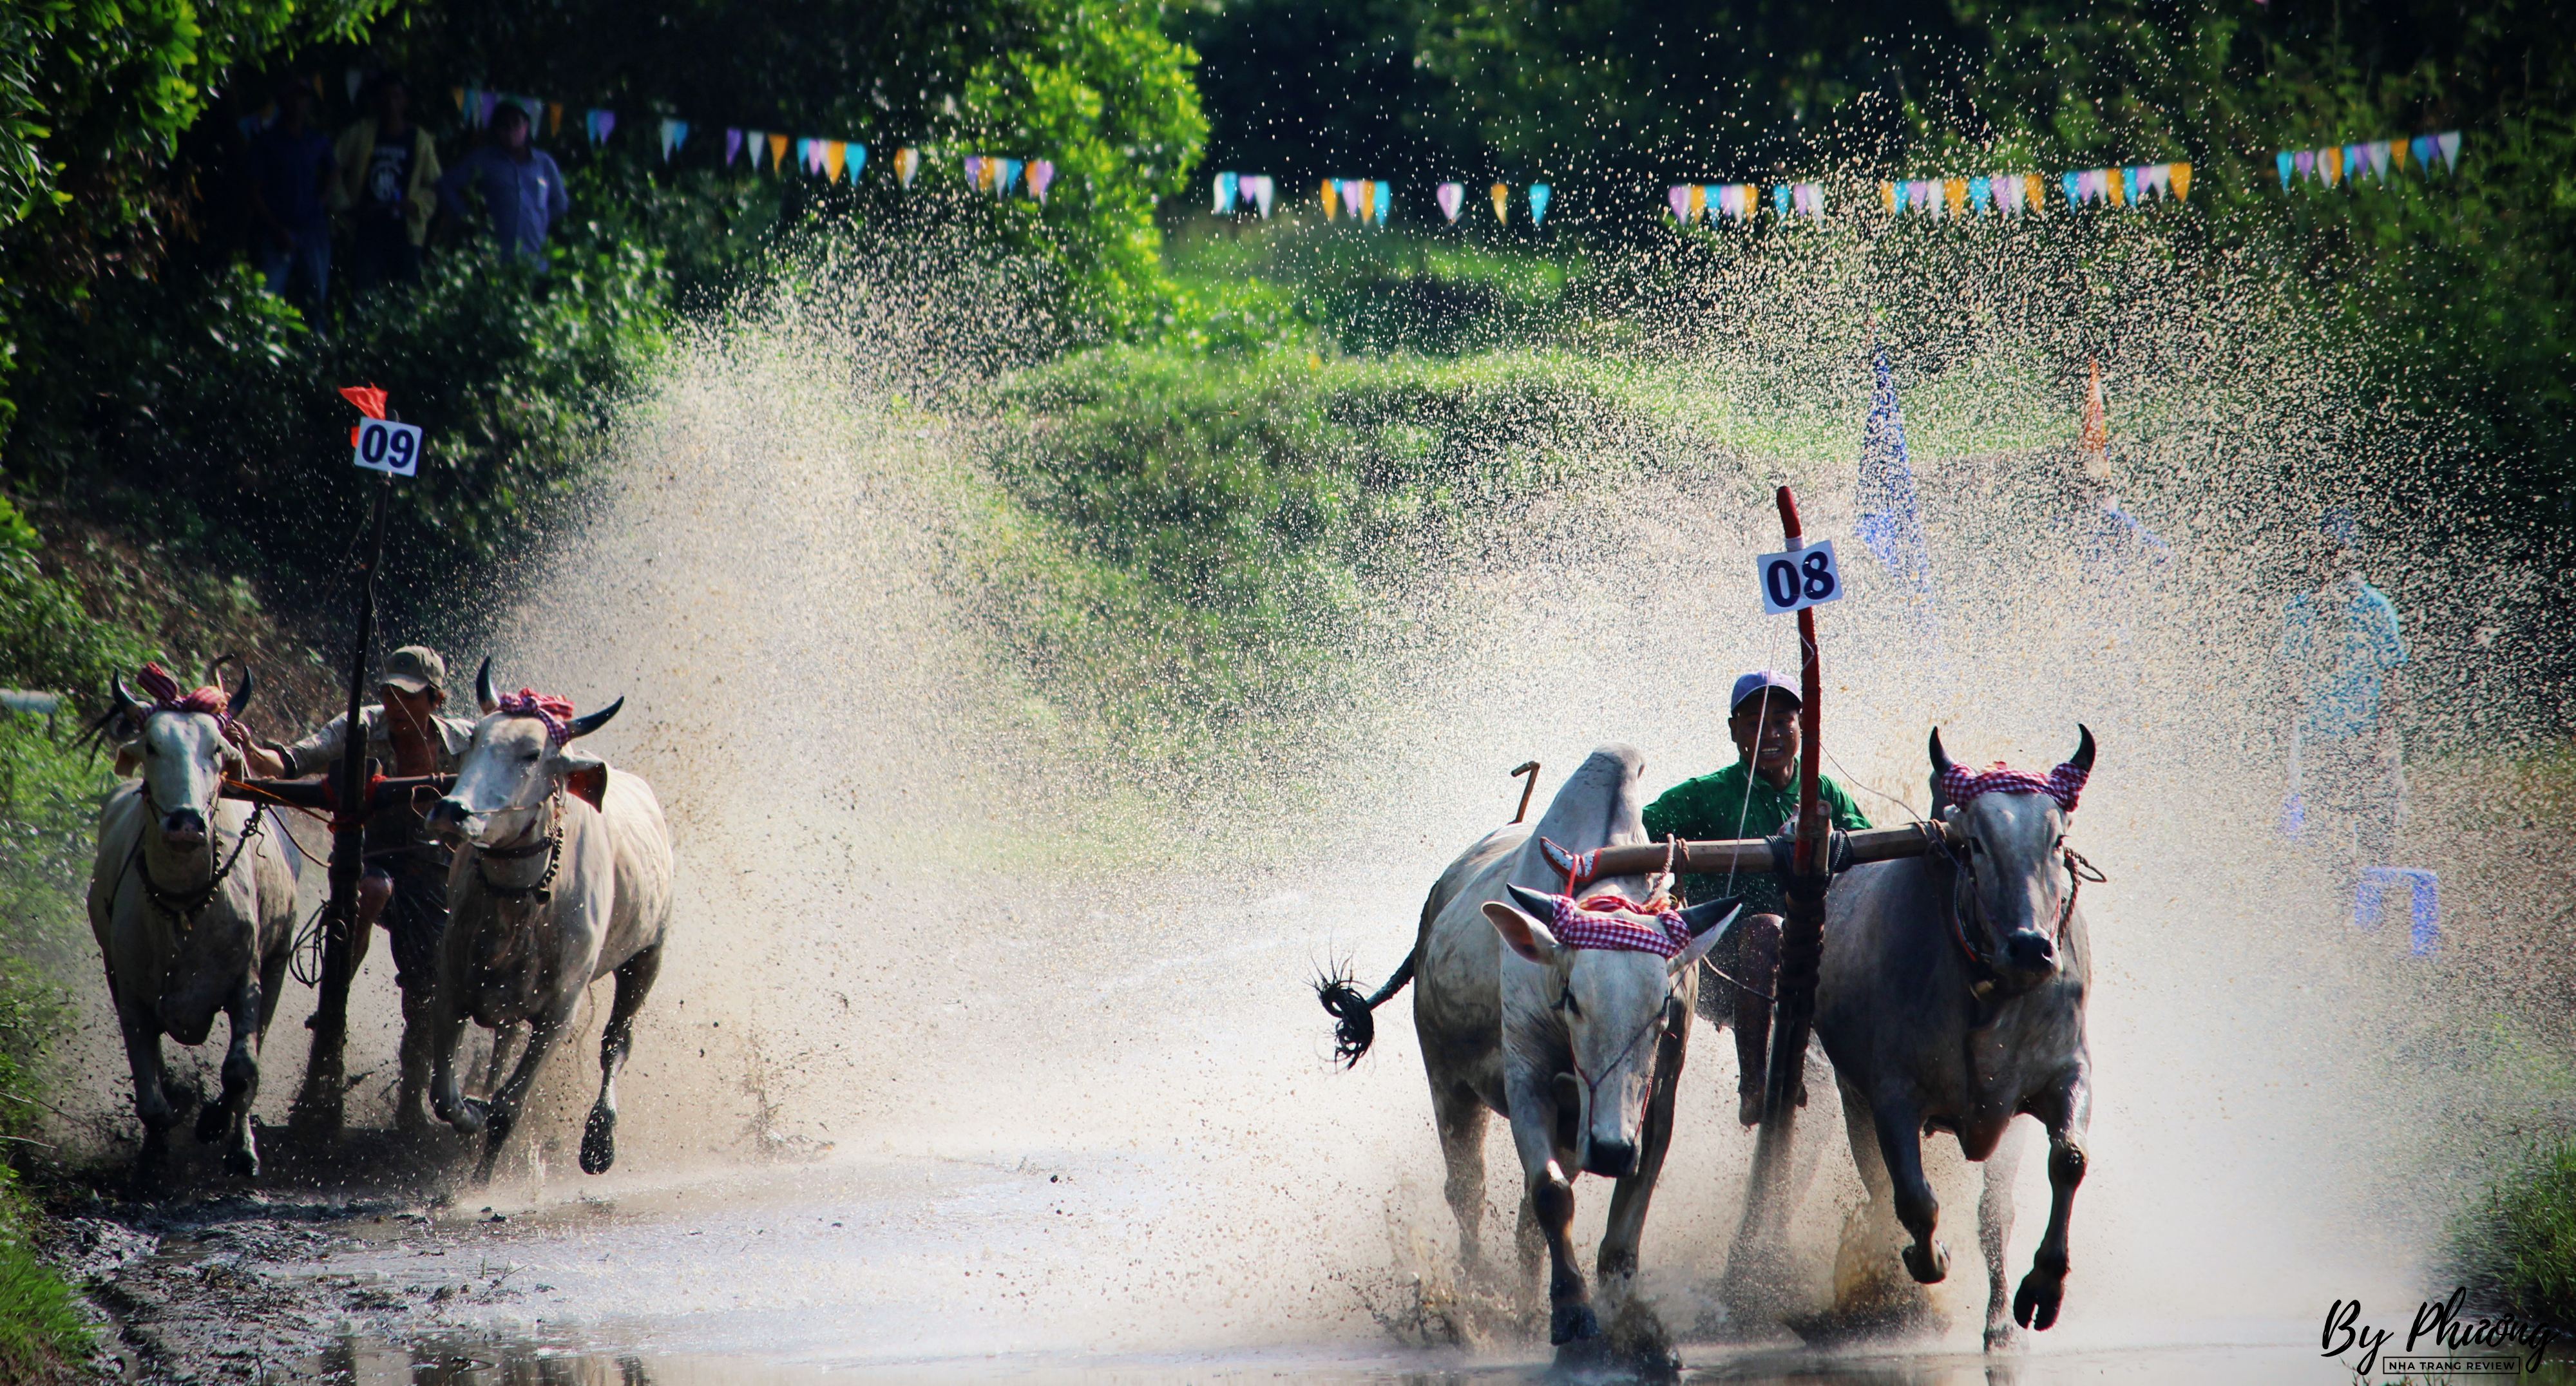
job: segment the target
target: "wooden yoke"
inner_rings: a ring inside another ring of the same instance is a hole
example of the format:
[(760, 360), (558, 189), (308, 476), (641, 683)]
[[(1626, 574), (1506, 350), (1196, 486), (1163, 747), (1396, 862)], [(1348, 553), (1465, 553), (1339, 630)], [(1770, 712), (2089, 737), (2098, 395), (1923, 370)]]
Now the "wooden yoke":
[[(1765, 1087), (1764, 1125), (1786, 1125), (1800, 1096), (1820, 960), (1826, 889), (1829, 883), (1828, 838), (1830, 827), (1820, 804), (1821, 720), (1821, 676), (1814, 609), (1808, 606), (1796, 612), (1801, 654), (1801, 752), (1799, 762), (1799, 802), (1791, 870), (1782, 883), (1787, 910), (1782, 929), (1773, 1034)], [(1775, 494), (1788, 550), (1804, 548), (1803, 530), (1792, 490), (1784, 484)]]
[[(1739, 874), (1768, 873), (1777, 869), (1770, 838), (1680, 842), (1672, 855), (1675, 870), (1679, 874)], [(1936, 844), (1935, 834), (1947, 835), (1939, 825), (1905, 825), (1851, 832), (1843, 836), (1846, 866), (1925, 855)], [(1593, 879), (1663, 871), (1667, 858), (1667, 846), (1658, 843), (1600, 849), (1590, 871)]]

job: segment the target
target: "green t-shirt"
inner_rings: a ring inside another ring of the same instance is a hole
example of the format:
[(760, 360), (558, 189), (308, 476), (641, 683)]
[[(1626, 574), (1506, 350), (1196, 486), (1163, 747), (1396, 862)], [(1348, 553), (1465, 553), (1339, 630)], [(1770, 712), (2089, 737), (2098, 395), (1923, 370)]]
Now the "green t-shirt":
[[(1798, 777), (1794, 765), (1786, 787), (1776, 788), (1750, 773), (1749, 764), (1741, 761), (1716, 772), (1690, 779), (1667, 791), (1644, 810), (1643, 822), (1650, 840), (1660, 842), (1669, 834), (1688, 841), (1767, 837), (1784, 832), (1798, 810)], [(1834, 827), (1851, 832), (1872, 826), (1852, 796), (1830, 776), (1819, 774), (1819, 798)], [(1772, 873), (1737, 873), (1730, 890), (1744, 898), (1747, 913), (1782, 912), (1786, 902)], [(1684, 875), (1679, 883), (1685, 901), (1695, 903), (1730, 891), (1727, 876)]]

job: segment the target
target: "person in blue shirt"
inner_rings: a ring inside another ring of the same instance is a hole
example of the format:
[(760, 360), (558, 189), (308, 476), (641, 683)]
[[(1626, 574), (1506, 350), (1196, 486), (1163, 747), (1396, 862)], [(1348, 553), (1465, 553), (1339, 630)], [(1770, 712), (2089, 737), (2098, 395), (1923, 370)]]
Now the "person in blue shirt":
[(2321, 523), (2320, 586), (2288, 599), (2277, 656), (2292, 709), (2293, 788), (2306, 818), (2319, 808), (2348, 833), (2357, 856), (2353, 868), (2390, 864), (2400, 818), (2404, 788), (2402, 748), (2396, 722), (2403, 690), (2398, 671), (2409, 660), (2399, 616), (2389, 598), (2362, 577), (2359, 527), (2349, 514), (2330, 511)]
[(502, 102), (493, 114), (491, 142), (477, 149), (438, 180), (439, 199), (450, 214), (462, 218), (468, 214), (461, 192), (470, 182), (485, 204), (493, 238), (505, 257), (530, 260), (543, 272), (548, 231), (553, 221), (569, 211), (568, 197), (560, 170), (550, 156), (531, 147), (529, 114), (515, 102)]
[(252, 140), (248, 156), (253, 227), (252, 259), (271, 293), (289, 297), (309, 314), (318, 315), (327, 295), (331, 246), (327, 196), (337, 176), (333, 141), (312, 126), (313, 91), (299, 82), (280, 89), (276, 120)]

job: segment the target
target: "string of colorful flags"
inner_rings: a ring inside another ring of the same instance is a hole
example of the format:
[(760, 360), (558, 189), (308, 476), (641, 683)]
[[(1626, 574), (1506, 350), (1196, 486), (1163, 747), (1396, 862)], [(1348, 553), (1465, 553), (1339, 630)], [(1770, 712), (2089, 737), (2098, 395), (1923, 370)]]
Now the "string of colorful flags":
[[(1324, 179), (1319, 186), (1321, 204), (1327, 220), (1345, 215), (1364, 224), (1386, 225), (1393, 205), (1393, 184), (1382, 180)], [(1255, 210), (1263, 220), (1271, 217), (1276, 199), (1275, 181), (1271, 176), (1222, 171), (1214, 174), (1212, 214), (1222, 216)], [(1464, 184), (1447, 181), (1437, 186), (1435, 199), (1448, 223), (1456, 223), (1466, 202)], [(1531, 225), (1542, 224), (1552, 197), (1551, 185), (1540, 183), (1527, 186), (1526, 199)], [(1497, 221), (1508, 224), (1512, 187), (1499, 181), (1489, 187), (1489, 196)]]
[[(725, 128), (723, 162), (728, 168), (747, 153), (750, 170), (784, 174), (792, 151), (796, 167), (827, 182), (858, 182), (869, 157), (866, 144), (856, 141), (804, 136), (738, 127)], [(1057, 172), (1049, 159), (1023, 160), (975, 153), (962, 156), (962, 169), (969, 188), (1003, 199), (1024, 188), (1029, 198), (1043, 205)], [(561, 103), (469, 86), (451, 89), (458, 110), (474, 128), (485, 128), (503, 103), (525, 111), (532, 125), (543, 121), (550, 137), (560, 133), (567, 108)], [(688, 143), (692, 122), (666, 116), (658, 121), (661, 158), (666, 164)], [(607, 142), (618, 125), (614, 110), (593, 108), (581, 112), (580, 128), (594, 147)], [(923, 152), (916, 146), (897, 148), (891, 161), (901, 186), (909, 190), (924, 164)]]
[(2367, 175), (2385, 184), (2391, 171), (2402, 171), (2410, 158), (2429, 180), (2435, 160), (2440, 159), (2446, 173), (2455, 172), (2462, 136), (2458, 130), (2416, 136), (2407, 140), (2385, 140), (2301, 150), (2283, 150), (2276, 153), (2276, 168), (2285, 193), (2296, 182), (2314, 180), (2331, 188), (2339, 183), (2351, 185)]

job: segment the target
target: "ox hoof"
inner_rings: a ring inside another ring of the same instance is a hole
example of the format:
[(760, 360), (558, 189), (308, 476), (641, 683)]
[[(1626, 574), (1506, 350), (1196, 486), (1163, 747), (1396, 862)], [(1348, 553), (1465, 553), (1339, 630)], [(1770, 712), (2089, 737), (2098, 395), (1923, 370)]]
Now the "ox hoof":
[(454, 1111), (446, 1117), (450, 1125), (461, 1133), (470, 1135), (481, 1132), (485, 1127), (489, 1113), (488, 1105), (480, 1099), (464, 1098), (459, 1101)]
[(1988, 1352), (2000, 1352), (2012, 1350), (2018, 1343), (2018, 1332), (2010, 1321), (1999, 1321), (1987, 1324), (1983, 1337), (1984, 1349)]
[(604, 1173), (612, 1166), (615, 1156), (615, 1113), (594, 1107), (588, 1118), (579, 1154), (579, 1166), (585, 1173), (595, 1175)]
[(1600, 1334), (1599, 1321), (1588, 1302), (1577, 1301), (1556, 1306), (1551, 1317), (1550, 1345), (1562, 1347), (1567, 1344), (1597, 1338)]
[(256, 1179), (260, 1173), (261, 1163), (255, 1144), (246, 1136), (242, 1143), (227, 1150), (223, 1159), (224, 1166), (228, 1172), (244, 1179)]
[(2015, 1318), (2018, 1323), (2035, 1331), (2045, 1331), (2055, 1324), (2062, 1302), (2062, 1279), (2043, 1276), (2041, 1272), (2033, 1271), (2023, 1279), (2015, 1297)]
[(1936, 1239), (1928, 1243), (1917, 1243), (1906, 1247), (1902, 1255), (1903, 1263), (1913, 1279), (1922, 1284), (1938, 1283), (1946, 1277), (1948, 1258), (1946, 1247)]

